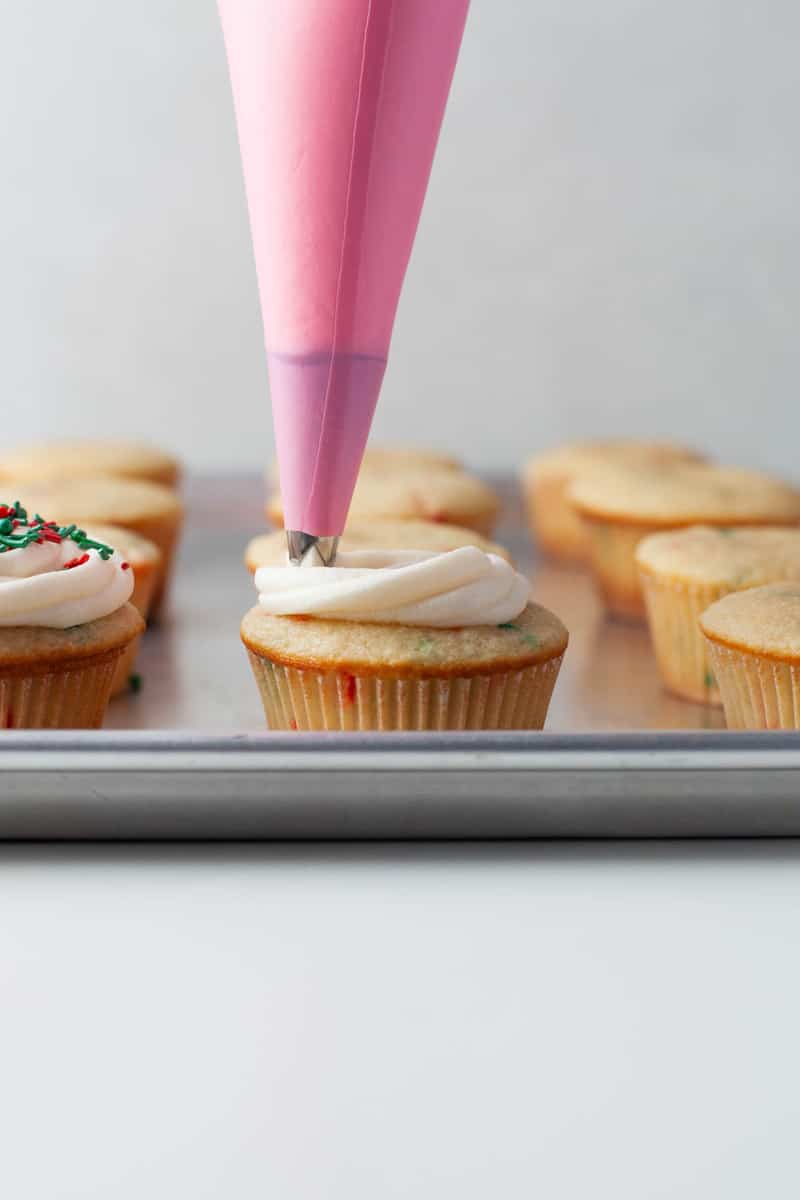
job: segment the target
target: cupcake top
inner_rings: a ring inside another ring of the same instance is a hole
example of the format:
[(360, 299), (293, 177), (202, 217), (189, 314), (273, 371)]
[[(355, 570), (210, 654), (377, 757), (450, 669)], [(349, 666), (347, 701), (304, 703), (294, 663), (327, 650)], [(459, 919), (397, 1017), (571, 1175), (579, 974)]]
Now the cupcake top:
[(539, 605), (530, 602), (514, 620), (498, 626), (475, 626), (452, 629), (428, 629), (410, 626), (344, 621), (320, 618), (304, 619), (270, 616), (258, 605), (245, 615), (241, 629), (243, 642), (254, 652), (265, 654), (284, 665), (323, 671), (334, 669), (360, 675), (421, 678), (446, 675), (486, 675), (519, 669), (554, 659), (565, 652), (569, 634), (556, 615)]
[(699, 461), (704, 457), (692, 449), (665, 441), (646, 441), (619, 439), (575, 443), (560, 446), (536, 455), (528, 460), (525, 470), (534, 479), (539, 480), (559, 476), (573, 477), (600, 467), (639, 462)]
[(171, 486), (177, 482), (179, 471), (177, 460), (170, 455), (146, 443), (134, 440), (105, 440), (83, 439), (38, 443), (18, 447), (0, 454), (0, 479), (16, 481), (66, 479), (82, 476), (96, 477), (107, 475), (136, 479), (149, 480)]
[[(425, 469), (412, 468), (407, 471), (382, 473), (370, 470), (362, 473), (358, 478), (349, 512), (350, 518), (361, 521), (377, 519), (418, 520), (468, 525), (478, 514), (493, 519), (499, 509), (499, 501), (493, 490), (479, 479), (456, 470), (439, 467)], [(280, 493), (275, 493), (267, 503), (267, 515), (277, 525), (283, 524), (283, 511)]]
[(442, 628), (501, 624), (512, 620), (526, 607), (530, 589), (529, 582), (506, 561), (470, 546), (442, 553), (411, 551), (364, 550), (337, 555), (335, 567), (307, 565), (258, 568), (254, 580), (262, 610), (274, 616), (314, 616), (349, 621)]
[(362, 461), (362, 469), (379, 471), (436, 468), (451, 470), (462, 470), (462, 464), (459, 459), (442, 451), (406, 446), (379, 446), (367, 446)]
[(62, 526), (30, 514), (18, 503), (0, 505), (0, 627), (34, 626), (55, 629), (65, 629), (86, 624), (111, 614), (126, 604), (133, 590), (134, 578), (130, 564), (110, 546), (92, 538), (74, 525)]
[[(410, 520), (406, 521), (375, 520), (371, 522), (350, 521), (340, 542), (340, 554), (365, 549), (379, 549), (388, 546), (398, 550), (447, 551), (470, 545), (475, 546), (484, 552), (511, 561), (506, 549), (482, 537), (473, 531), (456, 526)], [(246, 549), (245, 561), (249, 570), (254, 573), (260, 566), (285, 566), (287, 556), (286, 535), (282, 530), (253, 538)]]
[(693, 526), (688, 528), (654, 534), (640, 542), (636, 554), (637, 565), (645, 571), (691, 584), (722, 586), (732, 589), (755, 587), (777, 580), (800, 579), (800, 529), (785, 527), (725, 527)]
[(33, 481), (25, 486), (24, 493), (27, 505), (53, 514), (57, 520), (85, 523), (98, 522), (126, 525), (130, 522), (159, 518), (168, 515), (180, 516), (182, 505), (176, 493), (164, 486), (146, 481), (111, 477), (84, 478), (80, 477), (67, 480)]
[(760, 472), (696, 463), (671, 462), (636, 466), (626, 465), (592, 473), (574, 482), (570, 489), (570, 499), (580, 513), (628, 524), (675, 526), (697, 524), (790, 524), (800, 522), (800, 492), (780, 481)]
[[(461, 470), (463, 465), (457, 458), (443, 452), (407, 446), (368, 446), (364, 453), (361, 466), (361, 472), (399, 472), (403, 471), (432, 469)], [(267, 472), (268, 479), (277, 481), (279, 476), (278, 462), (276, 458)]]
[(701, 629), (712, 640), (744, 651), (785, 660), (800, 661), (800, 582), (783, 582), (729, 594), (709, 607), (700, 619)]

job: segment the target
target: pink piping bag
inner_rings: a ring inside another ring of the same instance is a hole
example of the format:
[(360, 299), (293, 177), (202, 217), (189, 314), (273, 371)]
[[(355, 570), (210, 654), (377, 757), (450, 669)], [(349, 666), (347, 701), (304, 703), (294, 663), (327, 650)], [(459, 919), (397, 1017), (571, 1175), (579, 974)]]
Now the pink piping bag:
[(465, 23), (469, 0), (219, 0), (234, 96), (262, 306), (284, 511), (293, 560), (315, 545), (325, 562), (335, 557), (335, 538), (342, 532), (384, 374), (398, 300), (412, 248)]

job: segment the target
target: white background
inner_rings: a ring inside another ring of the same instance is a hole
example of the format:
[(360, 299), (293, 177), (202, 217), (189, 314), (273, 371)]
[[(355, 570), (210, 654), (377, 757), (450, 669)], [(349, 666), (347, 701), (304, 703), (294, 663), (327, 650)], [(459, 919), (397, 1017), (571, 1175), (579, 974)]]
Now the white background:
[(797, 1149), (800, 892), (800, 844), (775, 843), (377, 847), (21, 848), (0, 851), (0, 1118), (3, 1200), (796, 1200), (800, 1190)]
[[(785, 0), (474, 0), (443, 139), (401, 310), (376, 433), (457, 448), (479, 466), (512, 465), (526, 449), (583, 432), (646, 431), (694, 437), (732, 458), (793, 470), (800, 419), (797, 401), (800, 174), (797, 169), (800, 5)], [(271, 437), (259, 313), (222, 40), (214, 0), (68, 0), (6, 4), (0, 41), (2, 406), (7, 429), (34, 436), (44, 429), (142, 432), (178, 449), (196, 466), (258, 465), (269, 452)]]

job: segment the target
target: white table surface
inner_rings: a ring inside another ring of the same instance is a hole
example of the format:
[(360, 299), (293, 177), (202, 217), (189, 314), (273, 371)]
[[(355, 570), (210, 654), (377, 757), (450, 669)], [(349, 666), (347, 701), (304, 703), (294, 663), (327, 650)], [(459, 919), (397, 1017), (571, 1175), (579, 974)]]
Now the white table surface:
[(0, 1189), (7, 1200), (161, 1200), (420, 1197), (579, 1198), (795, 1198), (800, 1190), (798, 1055), (800, 1016), (800, 842), (660, 845), (409, 847), (9, 848), (0, 854)]

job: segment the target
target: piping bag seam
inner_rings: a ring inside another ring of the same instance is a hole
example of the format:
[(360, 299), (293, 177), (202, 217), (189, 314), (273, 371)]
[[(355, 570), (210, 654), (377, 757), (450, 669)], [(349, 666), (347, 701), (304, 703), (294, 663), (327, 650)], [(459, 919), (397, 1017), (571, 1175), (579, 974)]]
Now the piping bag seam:
[[(366, 58), (374, 0), (369, 0), (363, 31), (360, 70), (353, 124), (340, 254), (334, 308), (331, 348), (320, 427), (320, 433), (325, 430), (332, 383), (333, 369), (339, 323), (342, 289), (351, 205), (356, 149), (366, 70)], [(308, 525), (308, 505), (313, 498), (316, 490), (322, 446), (321, 437), (316, 449), (311, 486), (311, 493), (307, 502), (303, 526)], [(376, 114), (383, 91), (383, 82), (389, 51), (387, 44), (381, 75)], [(394, 0), (392, 0), (390, 11), (390, 24), (394, 13)]]

